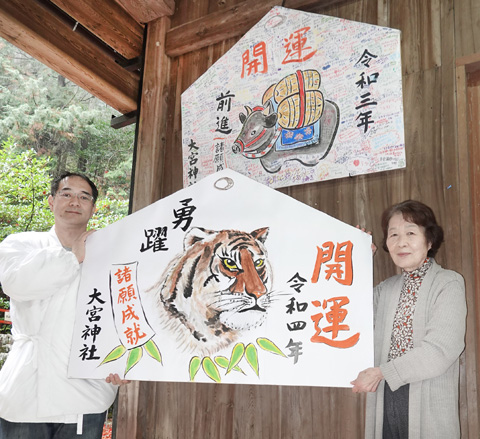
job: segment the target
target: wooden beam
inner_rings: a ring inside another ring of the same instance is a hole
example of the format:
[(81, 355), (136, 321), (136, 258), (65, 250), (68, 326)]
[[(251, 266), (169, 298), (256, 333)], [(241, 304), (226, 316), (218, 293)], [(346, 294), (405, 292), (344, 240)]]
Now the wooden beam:
[(132, 111), (132, 112), (119, 116), (112, 116), (110, 123), (111, 128), (118, 129), (133, 124), (137, 122), (137, 111)]
[(167, 33), (166, 48), (167, 55), (173, 57), (182, 55), (225, 40), (234, 37), (242, 36), (249, 30), (274, 6), (283, 6), (294, 9), (304, 9), (326, 7), (350, 1), (348, 0), (266, 0), (261, 1), (255, 0), (245, 0), (237, 5), (224, 10), (213, 13), (198, 19), (173, 28)]
[(316, 9), (329, 7), (343, 3), (353, 2), (356, 0), (285, 0), (283, 6), (287, 8), (293, 9), (297, 9), (306, 10), (314, 8)]
[(480, 52), (458, 58), (456, 60), (456, 67), (465, 66), (466, 71), (467, 75), (468, 73), (476, 71), (480, 69)]
[(175, 7), (175, 0), (116, 0), (126, 11), (140, 23), (147, 23), (164, 16), (170, 16), (174, 13)]
[(75, 20), (124, 57), (128, 59), (134, 58), (139, 56), (142, 50), (143, 32), (143, 27), (116, 2), (113, 0), (105, 0), (101, 2), (97, 0), (50, 0), (56, 5)]
[(120, 66), (121, 66), (128, 71), (132, 72), (137, 71), (141, 69), (143, 64), (143, 59), (140, 55), (139, 57), (133, 58), (129, 60), (123, 61), (117, 61)]
[(167, 55), (173, 57), (188, 53), (233, 37), (239, 36), (244, 34), (266, 14), (271, 8), (282, 4), (282, 0), (265, 0), (261, 2), (257, 0), (247, 0), (239, 4), (226, 10), (217, 12), (174, 28), (167, 33), (166, 48)]
[(0, 2), (0, 36), (86, 90), (123, 114), (136, 110), (139, 80), (139, 76), (123, 69), (104, 48), (97, 46), (91, 39), (80, 33), (73, 31), (72, 27), (53, 13), (46, 5), (34, 0), (9, 0)]

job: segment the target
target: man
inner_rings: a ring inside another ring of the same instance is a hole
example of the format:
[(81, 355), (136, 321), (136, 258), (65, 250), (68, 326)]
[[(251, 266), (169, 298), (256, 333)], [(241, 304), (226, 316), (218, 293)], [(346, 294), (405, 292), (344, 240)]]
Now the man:
[(0, 372), (0, 439), (70, 439), (75, 438), (100, 439), (107, 410), (113, 402), (117, 392), (117, 386), (126, 382), (112, 374), (104, 381), (98, 380), (68, 379), (67, 370), (76, 311), (76, 301), (82, 265), (85, 255), (85, 241), (93, 231), (87, 231), (87, 225), (94, 212), (98, 191), (93, 182), (82, 174), (66, 173), (53, 181), (48, 201), (56, 223), (49, 232), (26, 232), (8, 236), (0, 245), (0, 281), (5, 292), (11, 299), (12, 331), (14, 342), (5, 364)]

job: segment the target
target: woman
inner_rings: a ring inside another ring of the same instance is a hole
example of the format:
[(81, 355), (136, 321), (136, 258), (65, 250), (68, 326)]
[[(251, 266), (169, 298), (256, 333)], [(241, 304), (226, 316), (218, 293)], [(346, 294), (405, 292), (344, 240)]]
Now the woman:
[(458, 273), (444, 269), (437, 264), (434, 257), (443, 240), (443, 230), (437, 223), (431, 208), (417, 201), (408, 200), (391, 207), (382, 214), (383, 247), (390, 255), (395, 265), (402, 269), (402, 274), (389, 278), (374, 289), (375, 328), (374, 332), (375, 354), (375, 367), (363, 370), (353, 382), (353, 392), (372, 392), (367, 395), (366, 438), (452, 439), (460, 437), (458, 406), (459, 358), (464, 348), (466, 309), (464, 280)]

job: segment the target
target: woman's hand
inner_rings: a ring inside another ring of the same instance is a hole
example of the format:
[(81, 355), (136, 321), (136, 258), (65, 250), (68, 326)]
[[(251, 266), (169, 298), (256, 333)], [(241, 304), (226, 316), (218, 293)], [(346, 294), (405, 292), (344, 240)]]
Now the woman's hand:
[(109, 374), (105, 381), (108, 383), (119, 386), (130, 383), (130, 380), (124, 380), (120, 378), (118, 374)]
[(379, 367), (372, 367), (374, 368), (369, 368), (359, 373), (358, 377), (350, 383), (353, 385), (352, 392), (356, 393), (369, 392), (375, 392), (377, 388), (379, 383), (384, 379), (383, 375)]
[[(377, 250), (377, 246), (372, 242), (371, 246), (372, 252), (372, 256), (374, 256)], [(356, 229), (357, 228), (366, 233), (372, 236), (372, 232), (370, 231), (367, 232), (365, 228), (363, 226), (361, 229), (359, 225), (356, 225)]]

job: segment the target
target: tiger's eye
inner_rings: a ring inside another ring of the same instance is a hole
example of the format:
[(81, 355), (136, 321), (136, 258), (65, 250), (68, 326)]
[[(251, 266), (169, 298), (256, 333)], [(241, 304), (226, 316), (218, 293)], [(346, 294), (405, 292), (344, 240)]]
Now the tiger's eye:
[(255, 267), (258, 268), (262, 267), (264, 264), (264, 260), (262, 259), (257, 259), (259, 260), (255, 261)]
[(231, 259), (229, 258), (224, 258), (223, 261), (222, 261), (225, 267), (230, 270), (237, 270), (238, 268), (237, 264)]

